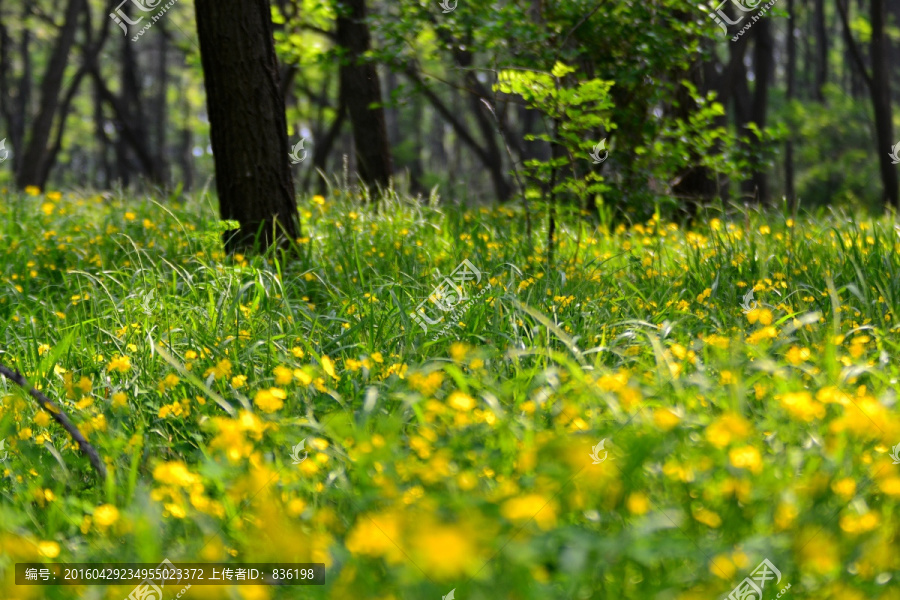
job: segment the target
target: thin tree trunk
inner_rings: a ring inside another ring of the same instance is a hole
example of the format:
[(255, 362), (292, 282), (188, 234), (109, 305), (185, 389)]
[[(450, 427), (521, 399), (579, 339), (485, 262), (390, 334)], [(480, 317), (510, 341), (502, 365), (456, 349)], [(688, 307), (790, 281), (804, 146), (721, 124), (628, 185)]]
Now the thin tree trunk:
[[(58, 116), (63, 79), (66, 68), (70, 61), (69, 54), (75, 40), (77, 20), (85, 9), (84, 0), (69, 0), (64, 17), (64, 23), (56, 40), (41, 82), (40, 105), (29, 134), (21, 160), (18, 164), (15, 178), (17, 187), (22, 188), (29, 186), (43, 187), (45, 182), (41, 174), (49, 171), (48, 158), (49, 144), (54, 122)], [(60, 120), (64, 119), (66, 115), (59, 115)]]
[(365, 61), (364, 56), (370, 49), (370, 35), (366, 19), (365, 0), (343, 0), (337, 20), (337, 43), (346, 50), (346, 56), (340, 67), (340, 89), (347, 106), (353, 133), (359, 175), (365, 185), (385, 188), (389, 186), (392, 171), (390, 147), (388, 141), (379, 77), (375, 65)]
[(825, 0), (815, 0), (814, 13), (815, 47), (816, 51), (815, 62), (815, 86), (814, 91), (816, 100), (820, 102), (824, 102), (824, 86), (826, 85), (828, 77), (828, 51), (827, 32), (825, 16)]
[[(752, 120), (761, 131), (766, 127), (769, 97), (768, 90), (774, 71), (774, 42), (771, 29), (771, 18), (767, 16), (756, 23), (754, 30), (755, 34), (754, 61), (754, 72), (755, 76), (752, 111)], [(751, 181), (757, 202), (767, 203), (769, 199), (769, 188), (767, 172), (762, 167), (753, 173)], [(756, 141), (761, 144), (761, 140)]]
[[(796, 88), (797, 46), (795, 33), (796, 23), (795, 0), (787, 0), (787, 8), (789, 15), (787, 41), (787, 63), (786, 67), (787, 99), (789, 105), (795, 96)], [(784, 166), (785, 174), (785, 195), (792, 206), (796, 199), (794, 166), (793, 157), (793, 146), (792, 137), (788, 137), (786, 142)]]

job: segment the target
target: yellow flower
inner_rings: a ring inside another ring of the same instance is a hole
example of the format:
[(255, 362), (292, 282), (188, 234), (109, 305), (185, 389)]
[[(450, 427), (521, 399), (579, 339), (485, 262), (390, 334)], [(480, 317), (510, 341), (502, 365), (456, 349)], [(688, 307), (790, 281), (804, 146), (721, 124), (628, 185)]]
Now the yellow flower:
[(323, 369), (330, 377), (334, 379), (339, 379), (335, 373), (334, 365), (331, 359), (327, 356), (321, 356), (321, 364)]
[(314, 195), (312, 199), (313, 203), (321, 206), (325, 204), (325, 199), (323, 196), (319, 195)]
[(734, 440), (743, 440), (750, 434), (750, 424), (743, 417), (736, 413), (732, 412), (723, 414), (706, 428), (706, 437), (709, 442), (715, 446), (722, 448), (726, 447)]
[(127, 356), (117, 356), (108, 363), (107, 368), (108, 371), (114, 371), (125, 372), (129, 371), (132, 367), (130, 358)]
[(432, 396), (440, 387), (443, 382), (444, 378), (443, 374), (439, 371), (435, 371), (427, 375), (423, 375), (419, 373), (413, 373), (409, 378), (409, 386), (426, 396)]
[(448, 399), (448, 404), (457, 410), (462, 411), (470, 411), (475, 407), (476, 403), (474, 399), (466, 394), (456, 391), (451, 393)]
[(405, 556), (398, 546), (402, 540), (402, 527), (401, 514), (394, 511), (387, 511), (372, 515), (361, 515), (346, 538), (346, 547), (353, 555), (363, 555), (377, 557), (384, 557), (389, 563), (398, 564), (405, 560)]
[(30, 185), (25, 188), (25, 193), (28, 195), (32, 196), (36, 196), (40, 194), (40, 188), (36, 186)]
[(635, 492), (630, 494), (626, 502), (626, 507), (632, 514), (639, 515), (644, 515), (650, 510), (650, 503), (648, 497), (643, 492)]
[(701, 507), (694, 511), (694, 519), (712, 528), (718, 528), (722, 523), (721, 517), (717, 513)]
[(664, 431), (668, 431), (672, 429), (680, 423), (681, 418), (669, 409), (659, 408), (654, 411), (653, 416), (654, 424)]
[(230, 360), (226, 359), (222, 359), (213, 367), (208, 368), (204, 373), (204, 377), (208, 377), (212, 374), (217, 380), (229, 377), (231, 375), (232, 367)]
[(772, 339), (778, 336), (777, 328), (770, 326), (766, 326), (755, 332), (747, 337), (747, 342), (752, 345), (756, 345), (761, 341), (767, 339)]
[(105, 504), (95, 508), (93, 515), (93, 522), (101, 528), (105, 528), (115, 523), (119, 518), (119, 512), (117, 508), (110, 504)]
[(41, 556), (52, 559), (57, 557), (60, 552), (60, 547), (58, 543), (53, 541), (41, 541), (38, 545), (39, 552)]
[(856, 489), (856, 482), (851, 478), (847, 477), (835, 481), (831, 486), (834, 493), (840, 496), (845, 500), (849, 500), (855, 493)]
[(712, 559), (709, 566), (709, 572), (723, 579), (728, 581), (732, 580), (736, 572), (736, 566), (732, 560), (731, 556), (727, 554), (719, 554)]
[(112, 405), (117, 408), (125, 407), (127, 404), (127, 395), (123, 392), (117, 392), (112, 395)]
[(773, 318), (773, 313), (768, 308), (754, 308), (746, 313), (746, 317), (751, 324), (758, 322), (762, 325), (766, 326), (771, 325)]
[(246, 385), (247, 377), (243, 375), (237, 375), (231, 379), (231, 385), (236, 389), (240, 389)]
[(775, 510), (774, 520), (778, 530), (783, 531), (789, 528), (799, 514), (799, 509), (793, 503), (781, 502)]
[(280, 410), (284, 405), (283, 400), (286, 399), (286, 393), (279, 388), (274, 387), (267, 390), (261, 390), (256, 393), (253, 400), (255, 405), (261, 410), (267, 413), (271, 413)]
[(533, 519), (539, 528), (546, 531), (555, 527), (557, 518), (555, 502), (538, 494), (529, 494), (507, 500), (501, 507), (501, 513), (505, 518), (518, 524), (527, 523)]
[(189, 489), (196, 489), (198, 485), (202, 488), (200, 476), (190, 472), (185, 464), (180, 461), (172, 461), (159, 464), (154, 468), (153, 477), (157, 482)]
[(274, 370), (275, 382), (276, 385), (283, 386), (291, 384), (293, 380), (293, 371), (289, 368), (282, 366), (276, 366)]
[(41, 410), (35, 416), (33, 420), (36, 425), (40, 427), (45, 427), (49, 424), (51, 420), (51, 416), (45, 411)]
[(814, 400), (810, 392), (805, 391), (781, 394), (776, 397), (780, 402), (782, 406), (796, 418), (804, 421), (809, 422), (816, 418), (822, 419), (825, 415), (825, 406)]
[(802, 531), (796, 541), (798, 549), (800, 568), (806, 571), (823, 575), (839, 569), (841, 565), (839, 546), (831, 534), (817, 527), (811, 527)]
[(45, 344), (40, 344), (38, 348), (38, 352), (39, 356), (42, 356), (50, 350), (51, 348), (49, 345)]
[(481, 565), (476, 540), (477, 532), (471, 531), (471, 527), (436, 523), (426, 521), (423, 527), (416, 528), (411, 536), (410, 545), (416, 564), (421, 565), (424, 571), (437, 578), (446, 580), (470, 574), (474, 574)]
[(293, 376), (304, 385), (309, 385), (313, 380), (311, 376), (304, 371), (300, 369), (295, 369), (293, 372)]
[(165, 393), (169, 389), (173, 389), (179, 383), (180, 379), (174, 373), (170, 373), (159, 383), (158, 388), (161, 393)]
[(796, 346), (792, 346), (786, 354), (786, 358), (792, 365), (798, 365), (806, 361), (810, 358), (811, 354), (809, 348), (800, 348)]
[(732, 465), (737, 468), (746, 468), (757, 475), (762, 469), (762, 462), (760, 453), (755, 447), (751, 446), (743, 446), (745, 447), (732, 449), (729, 453), (729, 458)]
[(158, 418), (166, 418), (170, 416), (179, 417), (183, 416), (189, 412), (189, 404), (186, 399), (183, 403), (179, 402), (175, 402), (161, 407), (158, 413)]
[(303, 349), (299, 347), (293, 347), (291, 350), (292, 355), (296, 358), (302, 358), (306, 355)]

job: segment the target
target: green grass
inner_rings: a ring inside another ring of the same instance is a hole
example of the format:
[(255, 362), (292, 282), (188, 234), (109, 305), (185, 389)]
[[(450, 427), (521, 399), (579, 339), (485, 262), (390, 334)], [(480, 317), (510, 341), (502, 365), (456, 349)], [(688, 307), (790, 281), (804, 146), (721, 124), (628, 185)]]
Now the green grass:
[[(363, 209), (345, 194), (301, 200), (300, 258), (286, 264), (274, 257), (224, 257), (219, 242), (223, 228), (205, 202), (46, 194), (5, 196), (0, 213), (0, 362), (21, 372), (70, 415), (107, 463), (110, 475), (104, 487), (64, 432), (10, 381), (0, 381), (0, 434), (9, 456), (0, 465), (0, 598), (124, 598), (135, 586), (35, 587), (13, 585), (13, 563), (127, 561), (326, 562), (326, 585), (312, 588), (193, 586), (183, 598), (439, 598), (455, 588), (457, 598), (723, 598), (766, 557), (782, 572), (781, 582), (766, 588), (765, 599), (790, 583), (788, 597), (898, 600), (900, 468), (888, 455), (900, 439), (896, 394), (900, 263), (897, 230), (890, 220), (856, 222), (841, 214), (790, 217), (776, 212), (731, 213), (690, 231), (657, 221), (607, 230), (570, 217), (560, 224), (556, 264), (548, 268), (539, 234), (528, 244), (520, 209), (422, 206), (398, 197)], [(444, 336), (441, 323), (424, 332), (408, 315), (465, 258), (484, 274), (466, 287), (470, 298), (490, 287)], [(293, 465), (290, 450), (303, 439), (308, 459)], [(589, 454), (602, 439), (609, 458), (595, 465)]]

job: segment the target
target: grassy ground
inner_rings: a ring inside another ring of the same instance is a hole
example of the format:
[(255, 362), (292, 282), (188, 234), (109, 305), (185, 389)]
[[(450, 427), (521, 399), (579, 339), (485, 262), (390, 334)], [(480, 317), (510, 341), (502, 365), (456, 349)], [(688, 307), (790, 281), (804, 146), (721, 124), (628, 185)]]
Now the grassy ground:
[[(440, 598), (453, 590), (459, 600), (498, 598), (711, 599), (725, 597), (767, 558), (781, 574), (765, 586), (763, 598), (788, 598), (900, 600), (898, 518), (900, 420), (896, 400), (900, 286), (899, 231), (892, 223), (754, 213), (714, 219), (692, 231), (654, 221), (604, 232), (574, 220), (562, 224), (556, 265), (548, 269), (542, 247), (525, 244), (521, 213), (515, 210), (432, 208), (396, 199), (375, 210), (340, 197), (303, 199), (302, 259), (291, 264), (222, 255), (214, 212), (201, 204), (34, 192), (0, 201), (0, 362), (21, 372), (45, 394), (60, 403), (105, 460), (110, 476), (103, 486), (65, 432), (14, 384), (0, 380), (0, 433), (7, 457), (0, 465), (0, 598), (125, 598), (135, 586), (16, 587), (11, 569), (14, 562), (174, 561), (315, 562), (327, 564), (324, 587), (192, 586), (182, 598)], [(460, 287), (471, 300), (447, 331), (443, 322), (424, 329), (408, 316), (466, 258), (482, 274)]]

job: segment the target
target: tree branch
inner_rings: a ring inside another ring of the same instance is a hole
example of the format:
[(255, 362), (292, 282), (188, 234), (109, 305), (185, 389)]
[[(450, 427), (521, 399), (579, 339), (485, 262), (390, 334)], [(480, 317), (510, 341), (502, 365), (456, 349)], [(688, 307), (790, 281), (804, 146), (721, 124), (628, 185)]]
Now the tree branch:
[(69, 434), (78, 445), (82, 453), (86, 455), (92, 465), (99, 475), (101, 479), (105, 481), (107, 474), (105, 466), (95, 448), (88, 443), (86, 439), (59, 406), (29, 384), (23, 375), (0, 364), (0, 374), (24, 389), (28, 390), (29, 394), (37, 401), (41, 408), (49, 413)]
[(847, 8), (843, 0), (837, 0), (837, 4), (838, 10), (843, 26), (847, 43), (851, 51), (851, 54), (861, 73), (868, 87), (871, 91), (873, 83), (872, 78), (866, 66), (861, 53), (859, 47), (853, 38), (848, 19)]

